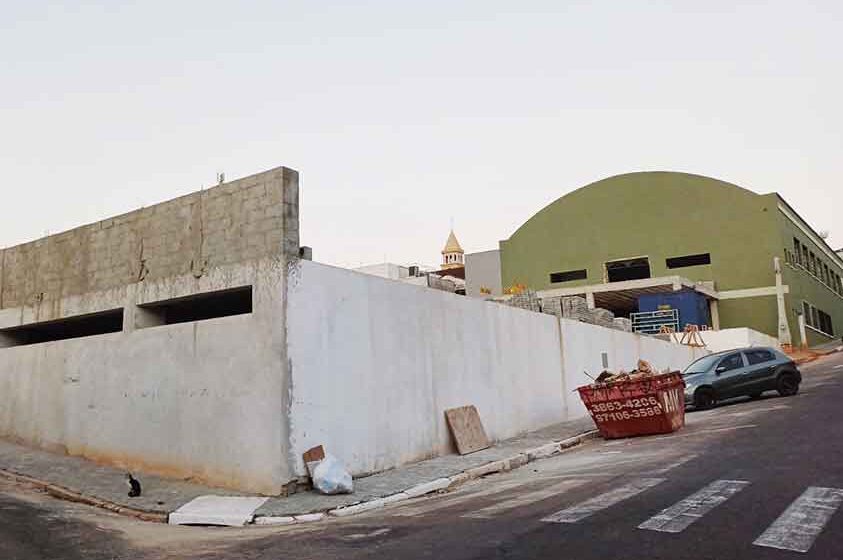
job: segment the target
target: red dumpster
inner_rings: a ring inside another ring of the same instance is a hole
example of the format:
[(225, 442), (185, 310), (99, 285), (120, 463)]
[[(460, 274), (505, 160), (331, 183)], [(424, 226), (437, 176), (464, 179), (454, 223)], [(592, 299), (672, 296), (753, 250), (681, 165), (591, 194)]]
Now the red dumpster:
[(679, 372), (640, 377), (611, 383), (584, 386), (577, 389), (583, 402), (591, 415), (602, 437), (608, 439), (631, 437), (641, 435), (671, 433), (684, 426), (684, 382)]

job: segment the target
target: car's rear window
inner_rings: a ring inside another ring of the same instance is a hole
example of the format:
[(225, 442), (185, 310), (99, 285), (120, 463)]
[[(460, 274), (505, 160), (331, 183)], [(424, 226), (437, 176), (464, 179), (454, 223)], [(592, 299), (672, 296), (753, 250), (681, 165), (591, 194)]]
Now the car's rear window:
[(772, 352), (768, 350), (760, 350), (748, 350), (744, 352), (747, 358), (750, 365), (758, 364), (774, 360), (775, 358)]

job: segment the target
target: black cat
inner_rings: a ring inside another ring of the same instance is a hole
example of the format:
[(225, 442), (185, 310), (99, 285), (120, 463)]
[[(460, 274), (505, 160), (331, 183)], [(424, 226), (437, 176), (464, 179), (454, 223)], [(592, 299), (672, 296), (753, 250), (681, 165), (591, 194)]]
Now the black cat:
[(128, 485), (130, 489), (128, 493), (128, 497), (139, 497), (141, 494), (141, 485), (139, 481), (133, 477), (131, 473), (127, 473), (126, 476)]

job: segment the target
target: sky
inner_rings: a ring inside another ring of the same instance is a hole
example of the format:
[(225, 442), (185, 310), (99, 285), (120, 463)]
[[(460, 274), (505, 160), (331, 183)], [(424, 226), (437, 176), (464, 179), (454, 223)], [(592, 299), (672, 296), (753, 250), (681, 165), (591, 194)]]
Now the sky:
[(842, 2), (519, 1), (331, 2), (316, 0), (259, 2), (54, 2), (3, 0), (0, 5), (0, 246), (9, 246), (212, 186), (221, 170), (229, 180), (283, 165), (300, 171), (302, 244), (313, 247), (315, 260), (342, 266), (390, 262), (437, 264), (451, 224), (466, 252), (493, 249), (546, 204), (581, 186), (615, 174), (645, 170), (678, 170), (720, 178), (761, 193), (779, 191), (835, 248), (843, 247), (843, 38)]

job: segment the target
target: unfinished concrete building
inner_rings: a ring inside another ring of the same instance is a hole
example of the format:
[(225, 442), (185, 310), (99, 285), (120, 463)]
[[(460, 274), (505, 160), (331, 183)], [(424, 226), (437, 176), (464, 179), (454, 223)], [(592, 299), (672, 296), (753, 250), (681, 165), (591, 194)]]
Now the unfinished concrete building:
[(50, 449), (139, 470), (274, 494), (292, 477), (281, 460), (287, 435), (282, 416), (288, 405), (283, 297), (287, 262), (298, 255), (298, 172), (281, 167), (169, 201), (0, 251), (0, 435)]

